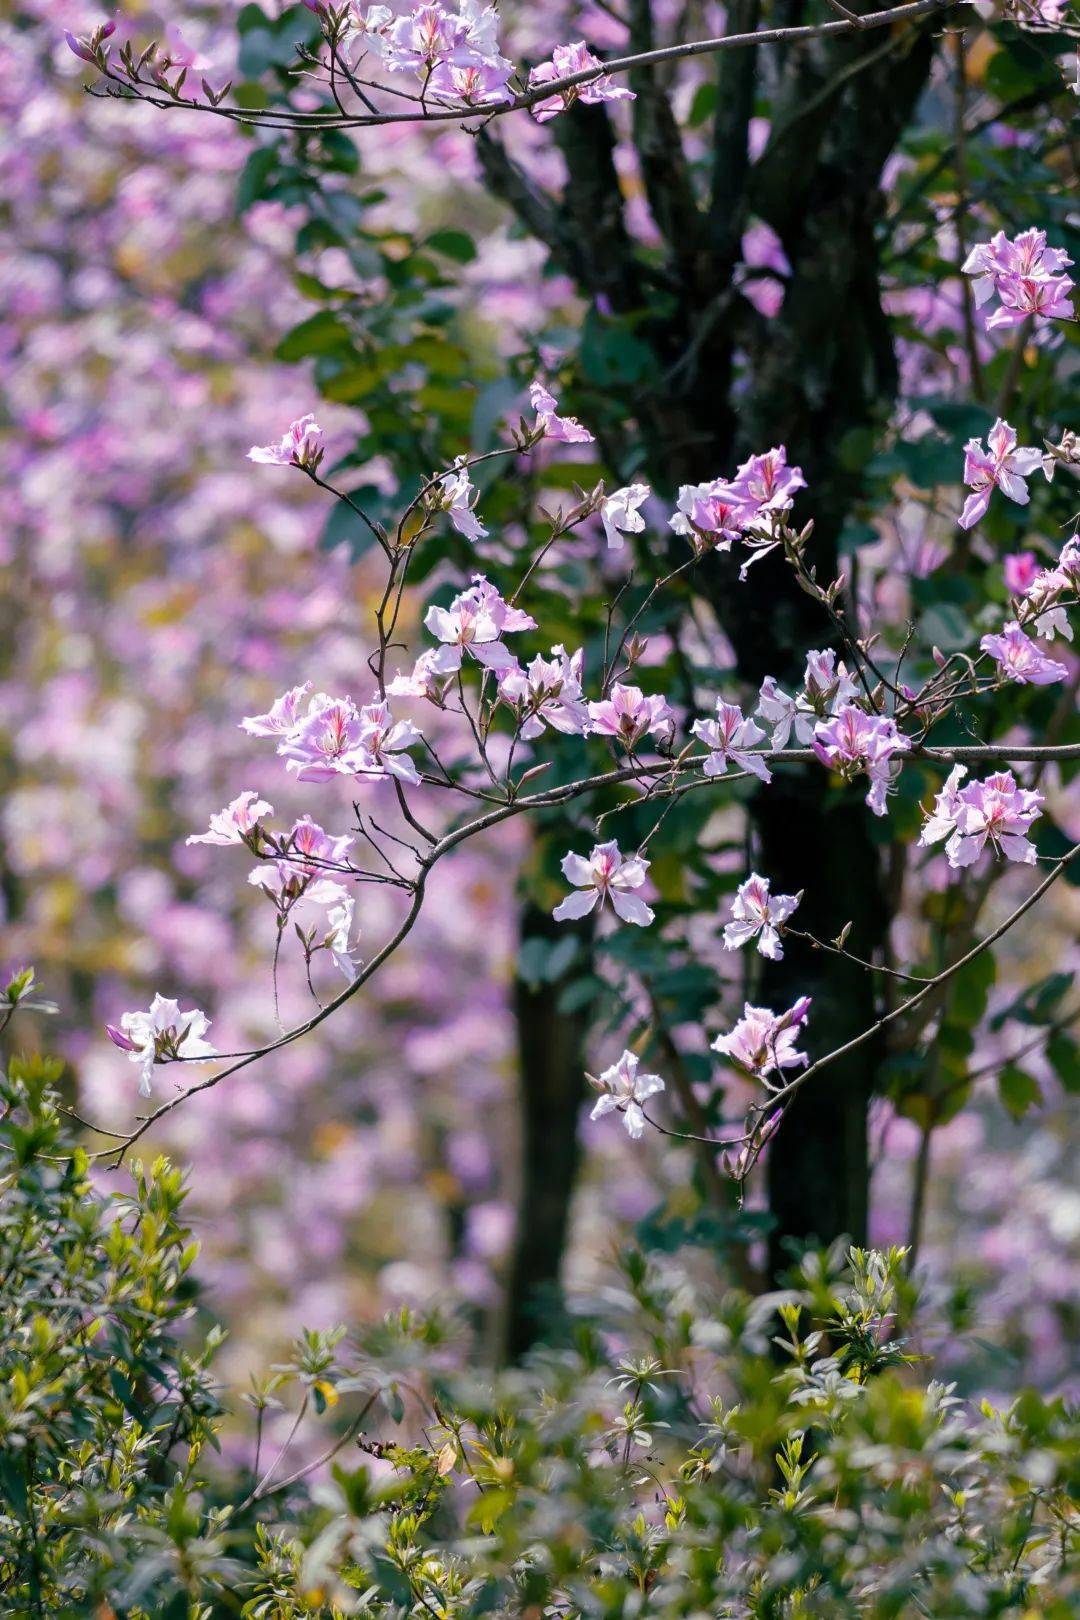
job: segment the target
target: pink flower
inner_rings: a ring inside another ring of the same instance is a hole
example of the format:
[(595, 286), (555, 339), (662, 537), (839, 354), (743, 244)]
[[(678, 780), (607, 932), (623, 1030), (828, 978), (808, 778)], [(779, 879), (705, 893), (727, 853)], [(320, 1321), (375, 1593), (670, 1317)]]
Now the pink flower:
[(446, 610), (432, 605), (425, 616), (425, 627), (448, 648), (437, 672), (450, 674), (460, 668), (466, 652), (486, 667), (497, 671), (513, 669), (517, 662), (501, 640), (502, 635), (536, 627), (536, 621), (529, 615), (505, 602), (498, 591), (481, 575), (476, 575), (470, 588), (458, 595)]
[(273, 807), (267, 802), (260, 799), (254, 791), (249, 790), (242, 793), (224, 809), (211, 817), (208, 831), (200, 835), (190, 835), (185, 841), (189, 845), (202, 843), (216, 845), (246, 844), (250, 847), (255, 840), (253, 836), (262, 816), (273, 816)]
[(802, 690), (793, 698), (779, 687), (774, 677), (767, 676), (761, 686), (756, 712), (772, 729), (772, 747), (777, 750), (786, 746), (793, 728), (798, 742), (805, 745), (810, 742), (817, 722), (835, 715), (856, 696), (858, 688), (842, 660), (838, 663), (834, 650), (811, 650), (807, 656)]
[(1003, 564), (1003, 575), (1006, 588), (1015, 598), (1025, 596), (1039, 573), (1038, 560), (1035, 554), (1029, 551), (1025, 551), (1005, 556)]
[(1041, 453), (1034, 448), (1017, 449), (1017, 432), (999, 417), (991, 429), (987, 440), (988, 450), (984, 450), (980, 440), (970, 439), (965, 447), (963, 481), (975, 492), (966, 499), (959, 523), (962, 528), (969, 529), (986, 514), (993, 489), (997, 487), (1014, 502), (1025, 506), (1030, 499), (1025, 481), (1041, 464)]
[(580, 918), (592, 912), (598, 901), (602, 907), (609, 898), (616, 914), (621, 920), (645, 927), (653, 921), (654, 913), (639, 897), (629, 892), (644, 885), (649, 862), (637, 854), (624, 860), (615, 841), (611, 841), (594, 847), (588, 860), (573, 853), (566, 854), (561, 863), (563, 874), (576, 890), (555, 908), (553, 915), (558, 922)]
[(651, 494), (650, 485), (643, 483), (634, 483), (617, 490), (605, 498), (601, 507), (601, 518), (609, 549), (622, 547), (624, 543), (622, 536), (628, 533), (641, 533), (645, 527), (645, 520), (638, 509)]
[(348, 852), (354, 841), (351, 835), (330, 836), (308, 814), (297, 821), (280, 846), (280, 855), (285, 862), (295, 870), (309, 876), (316, 876), (330, 868), (337, 870), (347, 863)]
[(241, 728), (251, 735), (264, 737), (286, 735), (295, 729), (300, 722), (300, 705), (312, 690), (312, 682), (306, 682), (291, 689), (276, 699), (269, 711), (263, 714), (246, 718), (241, 721)]
[(773, 1072), (803, 1065), (808, 1061), (805, 1053), (796, 1049), (800, 1031), (807, 1021), (811, 998), (801, 996), (788, 1011), (778, 1016), (769, 1009), (754, 1007), (748, 1003), (744, 1005), (743, 1015), (728, 1034), (719, 1036), (712, 1044), (712, 1048), (726, 1056), (739, 1067), (758, 1078), (763, 1078)]
[(325, 453), (325, 436), (317, 424), (314, 415), (309, 414), (294, 421), (278, 443), (252, 448), (248, 453), (248, 459), (259, 464), (286, 466), (294, 465), (313, 472), (317, 469)]
[(139, 1093), (143, 1096), (151, 1095), (153, 1070), (156, 1064), (182, 1059), (199, 1060), (215, 1056), (215, 1050), (204, 1038), (210, 1022), (198, 1008), (181, 1013), (178, 1002), (157, 994), (147, 1012), (127, 1012), (120, 1018), (119, 1027), (107, 1025), (106, 1031), (113, 1043), (128, 1054), (130, 1060), (140, 1067)]
[(632, 1139), (637, 1140), (642, 1136), (646, 1121), (641, 1105), (649, 1098), (665, 1089), (665, 1082), (656, 1074), (639, 1074), (640, 1058), (627, 1049), (618, 1060), (598, 1077), (589, 1076), (590, 1081), (601, 1093), (590, 1114), (590, 1119), (596, 1120), (616, 1110), (622, 1113), (625, 1129)]
[(980, 648), (994, 657), (1001, 675), (1019, 684), (1047, 685), (1068, 678), (1069, 671), (1065, 665), (1050, 658), (1025, 633), (1016, 621), (1009, 621), (999, 635), (986, 635), (981, 638)]
[(752, 720), (744, 717), (740, 708), (717, 699), (716, 718), (694, 721), (690, 731), (710, 752), (702, 767), (705, 776), (725, 775), (730, 764), (751, 773), (767, 784), (773, 779), (766, 762), (758, 754), (748, 751), (765, 739), (765, 732)]
[(698, 555), (710, 549), (728, 551), (734, 540), (741, 538), (754, 516), (754, 510), (730, 484), (719, 478), (706, 483), (680, 486), (676, 512), (668, 523), (674, 532), (688, 539)]
[(850, 781), (859, 771), (865, 771), (872, 785), (865, 802), (877, 816), (886, 815), (886, 795), (891, 781), (893, 756), (910, 751), (910, 740), (899, 732), (893, 720), (888, 717), (868, 714), (850, 702), (843, 706), (831, 720), (816, 724), (811, 744), (820, 761)]
[(335, 965), (342, 973), (348, 982), (352, 982), (356, 975), (356, 964), (351, 940), (355, 907), (355, 899), (344, 893), (338, 903), (330, 908), (327, 915), (328, 931), (322, 941), (323, 947), (328, 950)]
[[(548, 121), (579, 100), (586, 104), (635, 99), (634, 91), (614, 85), (608, 75), (600, 74), (596, 79), (565, 89), (534, 104), (532, 111), (539, 122)], [(587, 48), (583, 40), (555, 47), (552, 60), (538, 65), (530, 71), (528, 83), (530, 89), (590, 70), (599, 70), (602, 64)]]
[(1035, 819), (1039, 817), (1044, 798), (1039, 792), (1018, 787), (1011, 772), (1000, 772), (961, 788), (967, 769), (958, 765), (953, 769), (921, 831), (919, 842), (924, 848), (947, 838), (945, 851), (950, 866), (958, 870), (971, 865), (980, 857), (988, 842), (1002, 856), (1011, 861), (1035, 864), (1036, 850), (1027, 835)]
[(367, 759), (363, 738), (363, 726), (359, 713), (351, 699), (347, 697), (342, 699), (328, 699), (318, 706), (313, 706), (279, 746), (277, 751), (286, 760), (287, 768), (300, 781), (325, 782), (340, 774), (355, 774)]
[(97, 66), (101, 44), (116, 32), (116, 21), (110, 20), (99, 26), (90, 36), (75, 36), (70, 30), (64, 30), (64, 38), (69, 48), (79, 59)]
[(442, 706), (447, 685), (460, 665), (460, 657), (455, 657), (455, 648), (448, 646), (442, 646), (425, 651), (419, 657), (410, 675), (400, 673), (385, 687), (389, 697), (408, 696), (425, 698)]
[(444, 475), (429, 494), (433, 508), (446, 512), (454, 528), (472, 542), (486, 536), (488, 532), (478, 519), (474, 510), (478, 494), (470, 480), (468, 469), (464, 464), (465, 458), (461, 456), (455, 464), (455, 470)]
[(427, 80), (435, 69), (452, 60), (458, 60), (466, 63), (470, 60), (465, 27), (460, 17), (451, 15), (438, 3), (416, 6), (410, 15), (397, 18), (388, 30), (390, 45), (387, 62), (394, 71), (410, 71)]
[(662, 695), (645, 696), (639, 687), (614, 683), (608, 701), (588, 703), (591, 732), (614, 737), (630, 750), (646, 735), (663, 733), (670, 737), (674, 726), (674, 712)]
[(373, 776), (392, 776), (415, 785), (419, 785), (420, 777), (414, 762), (405, 750), (421, 740), (421, 732), (409, 721), (394, 721), (386, 700), (376, 700), (360, 710), (362, 763), (357, 766), (358, 774)]
[(589, 707), (583, 699), (582, 688), (583, 651), (579, 649), (570, 657), (560, 645), (552, 648), (549, 658), (537, 655), (524, 670), (516, 664), (498, 675), (498, 699), (513, 709), (517, 715), (519, 734), (523, 740), (531, 740), (542, 734), (548, 724), (559, 733), (584, 735), (588, 727)]
[(1034, 228), (1023, 232), (1011, 241), (1000, 231), (989, 242), (975, 245), (963, 266), (964, 272), (975, 277), (973, 288), (976, 303), (981, 306), (996, 294), (1001, 304), (987, 322), (988, 329), (1021, 325), (1031, 314), (1046, 318), (1070, 318), (1073, 312), (1070, 298), (1074, 285), (1070, 278), (1060, 273), (1073, 263), (1062, 250), (1048, 248), (1044, 231)]
[(731, 486), (736, 495), (755, 511), (758, 516), (785, 513), (790, 509), (797, 491), (807, 487), (800, 468), (788, 465), (786, 447), (780, 446), (749, 458), (737, 471)]
[(781, 928), (797, 908), (802, 895), (770, 895), (770, 880), (753, 874), (739, 887), (732, 905), (732, 920), (724, 926), (723, 947), (728, 950), (738, 949), (756, 937), (759, 954), (773, 960), (782, 960)]
[(536, 379), (530, 386), (529, 392), (531, 404), (537, 415), (537, 428), (542, 429), (545, 436), (553, 441), (571, 443), (594, 443), (594, 436), (573, 417), (563, 417), (558, 414), (558, 404), (557, 399)]

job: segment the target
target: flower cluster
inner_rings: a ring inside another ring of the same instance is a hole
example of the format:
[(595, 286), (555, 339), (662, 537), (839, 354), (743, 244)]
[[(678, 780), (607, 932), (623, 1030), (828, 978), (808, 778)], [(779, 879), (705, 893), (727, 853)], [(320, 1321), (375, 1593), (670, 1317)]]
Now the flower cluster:
[(460, 101), (470, 105), (504, 103), (512, 98), (509, 82), (514, 67), (498, 50), (498, 15), (495, 7), (480, 0), (463, 0), (454, 11), (435, 0), (397, 18), (386, 5), (373, 5), (363, 12), (356, 6), (349, 35), (356, 56), (371, 52), (388, 72), (410, 74), (421, 81), (423, 96)]
[(730, 549), (735, 539), (742, 539), (752, 550), (739, 575), (744, 579), (748, 568), (777, 543), (774, 524), (786, 518), (798, 490), (807, 487), (800, 468), (788, 465), (786, 448), (780, 445), (741, 464), (732, 480), (716, 479), (706, 483), (680, 486), (675, 515), (669, 520), (672, 531), (688, 539), (696, 552)]
[(793, 696), (784, 691), (772, 676), (766, 677), (761, 685), (756, 713), (771, 729), (771, 744), (773, 749), (785, 748), (793, 731), (799, 744), (809, 745), (819, 721), (831, 718), (855, 698), (858, 688), (842, 660), (838, 660), (835, 651), (830, 650), (811, 650), (807, 656), (802, 690)]
[(1054, 319), (1072, 318), (1071, 295), (1074, 289), (1073, 280), (1062, 273), (1074, 262), (1060, 249), (1048, 248), (1045, 231), (1032, 227), (1011, 240), (1000, 230), (988, 242), (975, 245), (963, 265), (964, 272), (974, 277), (973, 288), (976, 304), (981, 306), (995, 296), (1001, 301), (987, 322), (988, 329), (1016, 327), (1032, 316)]
[(951, 772), (920, 832), (919, 844), (925, 848), (946, 839), (945, 852), (950, 866), (959, 870), (975, 863), (989, 843), (1002, 858), (1034, 865), (1037, 851), (1027, 836), (1045, 801), (1041, 792), (1019, 788), (1011, 772), (998, 772), (962, 787), (968, 769), (958, 764)]
[(1045, 654), (1015, 620), (1007, 623), (999, 634), (987, 634), (981, 638), (980, 649), (994, 657), (1002, 677), (1020, 684), (1047, 685), (1066, 679), (1069, 673), (1066, 666)]

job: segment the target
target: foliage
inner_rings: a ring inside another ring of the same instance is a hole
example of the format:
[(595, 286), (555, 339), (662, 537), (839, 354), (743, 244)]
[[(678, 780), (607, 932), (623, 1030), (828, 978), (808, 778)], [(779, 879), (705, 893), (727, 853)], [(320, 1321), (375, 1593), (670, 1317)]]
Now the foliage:
[[(569, 1341), (494, 1382), (445, 1369), (446, 1324), (402, 1311), (349, 1346), (340, 1333), (304, 1333), (289, 1363), (252, 1388), (257, 1423), (283, 1397), (297, 1406), (287, 1437), (315, 1410), (329, 1469), (287, 1465), (288, 1440), (251, 1479), (231, 1480), (213, 1456), (224, 1421), (209, 1372), (221, 1330), (199, 1330), (180, 1175), (164, 1161), (132, 1171), (130, 1188), (93, 1188), (53, 1092), (55, 1064), (14, 1059), (3, 1082), (0, 1343), (0, 1614), (277, 1620), (310, 1615), (473, 1616), (496, 1613), (641, 1614), (784, 1617), (1030, 1615), (1066, 1620), (1078, 1595), (1076, 1421), (1062, 1403), (1024, 1393), (1004, 1411), (968, 1411), (907, 1348), (916, 1306), (901, 1250), (809, 1256), (782, 1296), (708, 1295), (683, 1254), (627, 1252), (605, 1294), (604, 1315), (579, 1313)], [(362, 1428), (377, 1398), (379, 1439)]]

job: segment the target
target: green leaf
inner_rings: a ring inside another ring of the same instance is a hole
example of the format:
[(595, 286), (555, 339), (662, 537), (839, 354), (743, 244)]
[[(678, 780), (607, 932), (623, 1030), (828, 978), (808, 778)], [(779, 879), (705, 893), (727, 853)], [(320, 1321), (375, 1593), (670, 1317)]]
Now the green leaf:
[(447, 228), (439, 230), (426, 238), (424, 246), (460, 264), (471, 263), (477, 256), (477, 250), (473, 240), (465, 231)]
[(340, 347), (351, 346), (352, 341), (350, 331), (337, 316), (327, 311), (322, 311), (297, 325), (280, 342), (276, 351), (277, 358), (284, 361), (295, 361), (314, 355), (325, 354)]
[(998, 1090), (1003, 1104), (1013, 1118), (1019, 1120), (1023, 1118), (1029, 1109), (1039, 1104), (1042, 1100), (1041, 1088), (1036, 1080), (1014, 1063), (1008, 1063), (1000, 1072), (998, 1078)]

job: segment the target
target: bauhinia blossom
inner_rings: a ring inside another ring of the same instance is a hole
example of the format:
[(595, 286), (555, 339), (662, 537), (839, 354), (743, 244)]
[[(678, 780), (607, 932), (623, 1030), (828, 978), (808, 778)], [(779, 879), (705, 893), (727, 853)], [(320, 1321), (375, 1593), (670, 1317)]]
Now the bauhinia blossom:
[(587, 1076), (591, 1084), (601, 1093), (590, 1114), (590, 1119), (596, 1120), (616, 1110), (621, 1113), (625, 1129), (631, 1138), (637, 1140), (642, 1136), (646, 1121), (641, 1104), (665, 1089), (665, 1083), (658, 1075), (639, 1073), (640, 1058), (627, 1049), (616, 1062), (597, 1077)]
[(583, 649), (568, 656), (562, 646), (552, 647), (549, 658), (538, 654), (525, 669), (516, 664), (498, 675), (498, 700), (512, 709), (518, 719), (518, 733), (523, 740), (531, 740), (542, 734), (547, 725), (564, 734), (584, 735), (588, 728), (589, 708), (582, 693)]
[(475, 508), (477, 492), (471, 482), (464, 457), (460, 457), (455, 463), (454, 470), (444, 475), (429, 493), (428, 500), (432, 509), (446, 512), (454, 528), (472, 542), (486, 536), (488, 532), (476, 516)]
[(739, 707), (717, 699), (716, 718), (694, 721), (691, 732), (710, 751), (702, 767), (705, 776), (725, 775), (730, 765), (753, 774), (766, 784), (773, 779), (765, 760), (752, 751), (765, 737), (764, 731), (751, 719), (744, 717)]
[(603, 526), (609, 549), (620, 548), (624, 545), (623, 535), (643, 532), (646, 523), (639, 509), (651, 493), (650, 485), (643, 483), (634, 483), (614, 491), (604, 499), (600, 511)]
[(501, 639), (504, 634), (537, 627), (536, 621), (528, 614), (504, 601), (499, 592), (481, 575), (475, 575), (471, 587), (454, 598), (448, 609), (431, 606), (424, 618), (425, 627), (448, 648), (438, 673), (454, 672), (459, 669), (466, 653), (488, 668), (498, 671), (512, 669), (517, 661)]
[(810, 997), (800, 997), (790, 1009), (778, 1016), (769, 1009), (745, 1004), (742, 1016), (728, 1033), (717, 1037), (712, 1044), (713, 1049), (728, 1057), (735, 1065), (757, 1078), (764, 1078), (773, 1072), (803, 1065), (808, 1061), (806, 1053), (798, 1050), (796, 1046), (800, 1031), (807, 1022), (810, 1003)]
[(419, 656), (411, 674), (398, 673), (385, 687), (389, 697), (403, 696), (424, 698), (443, 707), (446, 690), (460, 666), (460, 659), (454, 646), (441, 646), (427, 650)]
[(252, 447), (247, 458), (255, 463), (282, 466), (294, 465), (313, 472), (317, 469), (325, 453), (325, 436), (317, 424), (314, 415), (308, 414), (292, 423), (280, 441), (260, 447)]
[(772, 747), (777, 750), (786, 746), (793, 728), (800, 744), (809, 744), (817, 721), (833, 716), (855, 696), (858, 688), (842, 660), (838, 663), (834, 650), (826, 649), (809, 651), (806, 660), (803, 689), (793, 697), (780, 688), (773, 676), (766, 677), (760, 689), (757, 713), (772, 729)]
[(979, 648), (996, 659), (1000, 675), (1019, 684), (1047, 685), (1066, 679), (1069, 673), (1067, 666), (1050, 658), (1021, 628), (1017, 621), (1009, 621), (999, 634), (983, 635)]
[(349, 850), (354, 842), (352, 835), (333, 836), (327, 833), (308, 814), (295, 823), (287, 836), (280, 842), (280, 856), (290, 866), (307, 875), (317, 875), (328, 870), (338, 870), (346, 863)]
[(1003, 577), (1006, 588), (1013, 597), (1025, 597), (1040, 572), (1036, 555), (1030, 551), (1008, 554), (1003, 561)]
[(208, 832), (198, 835), (190, 835), (185, 843), (220, 845), (244, 844), (251, 848), (256, 841), (256, 831), (262, 818), (273, 815), (273, 806), (258, 797), (254, 791), (249, 790), (242, 793), (221, 811), (211, 816)]
[(1048, 248), (1045, 231), (1032, 227), (1011, 240), (1001, 230), (986, 243), (976, 244), (963, 265), (964, 272), (974, 277), (973, 288), (976, 304), (981, 306), (996, 294), (1001, 303), (986, 322), (988, 329), (1018, 326), (1032, 316), (1069, 319), (1072, 315), (1071, 295), (1075, 284), (1063, 273), (1074, 262), (1060, 249)]
[(961, 787), (967, 768), (958, 764), (951, 772), (920, 834), (919, 844), (926, 847), (946, 839), (945, 852), (950, 865), (958, 870), (974, 864), (988, 843), (1007, 860), (1034, 865), (1037, 852), (1027, 835), (1045, 800), (1039, 791), (1019, 788), (1011, 772), (1000, 772)]
[(100, 26), (90, 36), (77, 36), (68, 30), (64, 30), (64, 38), (70, 50), (80, 59), (94, 65), (98, 65), (102, 43), (115, 33), (117, 25), (115, 21), (110, 19)]
[(988, 434), (986, 450), (979, 439), (970, 439), (965, 446), (963, 482), (974, 491), (966, 500), (959, 521), (961, 528), (969, 529), (982, 519), (988, 509), (992, 492), (996, 486), (1010, 499), (1021, 505), (1029, 504), (1029, 495), (1025, 479), (1040, 467), (1043, 453), (1033, 448), (1017, 448), (1017, 433), (1008, 423), (998, 418)]
[[(616, 86), (606, 74), (599, 73), (597, 77), (585, 83), (570, 87), (535, 103), (532, 110), (538, 122), (546, 122), (578, 101), (588, 104), (635, 99), (634, 92), (624, 87)], [(583, 40), (555, 47), (552, 59), (531, 69), (528, 82), (529, 89), (574, 76), (579, 73), (601, 69), (602, 63), (587, 48)]]
[(590, 702), (588, 706), (590, 730), (595, 734), (613, 737), (631, 750), (647, 734), (671, 736), (674, 725), (674, 713), (664, 696), (657, 694), (647, 696), (636, 686), (616, 683), (612, 686), (609, 699), (599, 702)]
[(328, 698), (320, 705), (314, 706), (278, 746), (278, 753), (285, 759), (287, 768), (300, 781), (325, 782), (340, 774), (354, 774), (366, 760), (360, 714), (350, 697), (340, 699)]
[(783, 925), (793, 914), (800, 902), (801, 895), (771, 895), (770, 880), (752, 873), (739, 887), (732, 905), (732, 920), (725, 925), (722, 943), (727, 950), (736, 950), (756, 938), (759, 953), (772, 960), (781, 960), (783, 956), (781, 937)]
[(576, 889), (552, 912), (556, 921), (579, 919), (592, 912), (598, 903), (603, 907), (609, 899), (616, 914), (621, 920), (645, 927), (653, 921), (654, 913), (638, 895), (628, 892), (641, 887), (645, 882), (649, 862), (639, 855), (623, 858), (615, 840), (595, 846), (588, 859), (569, 852), (561, 862), (563, 874)]
[(673, 532), (689, 540), (695, 552), (699, 555), (709, 550), (728, 551), (735, 540), (740, 539), (754, 516), (754, 509), (724, 480), (716, 479), (706, 483), (680, 486), (676, 512), (668, 522)]
[[(254, 736), (264, 737), (288, 735), (301, 721), (301, 705), (312, 691), (312, 682), (306, 682), (289, 690), (277, 698), (268, 711), (260, 715), (244, 718), (240, 723), (241, 729)], [(318, 699), (309, 705), (309, 709), (320, 706)]]
[(910, 739), (901, 734), (891, 718), (867, 713), (853, 704), (847, 704), (830, 720), (816, 724), (811, 742), (817, 758), (849, 781), (862, 770), (870, 779), (871, 787), (865, 802), (876, 815), (886, 815), (886, 797), (893, 773), (892, 761), (894, 756), (908, 752), (911, 746)]
[(421, 740), (421, 732), (409, 721), (395, 721), (385, 700), (376, 700), (360, 710), (361, 745), (365, 758), (357, 773), (369, 776), (391, 776), (415, 785), (419, 784), (420, 778), (416, 765), (406, 750)]
[(216, 1056), (215, 1049), (204, 1039), (210, 1023), (204, 1013), (196, 1008), (182, 1013), (177, 1001), (156, 994), (148, 1011), (124, 1013), (119, 1021), (119, 1026), (107, 1025), (106, 1032), (115, 1045), (129, 1055), (130, 1060), (140, 1067), (139, 1093), (143, 1096), (151, 1095), (153, 1070), (156, 1064), (179, 1060), (200, 1060)]
[(554, 441), (569, 443), (594, 443), (594, 435), (574, 418), (561, 416), (558, 412), (558, 401), (538, 380), (534, 380), (529, 389), (530, 401), (537, 415), (537, 429), (542, 431), (544, 436)]
[(328, 930), (321, 944), (328, 950), (335, 965), (350, 983), (356, 976), (356, 967), (351, 940), (355, 907), (355, 899), (350, 895), (344, 893), (338, 903), (329, 909), (327, 916)]

